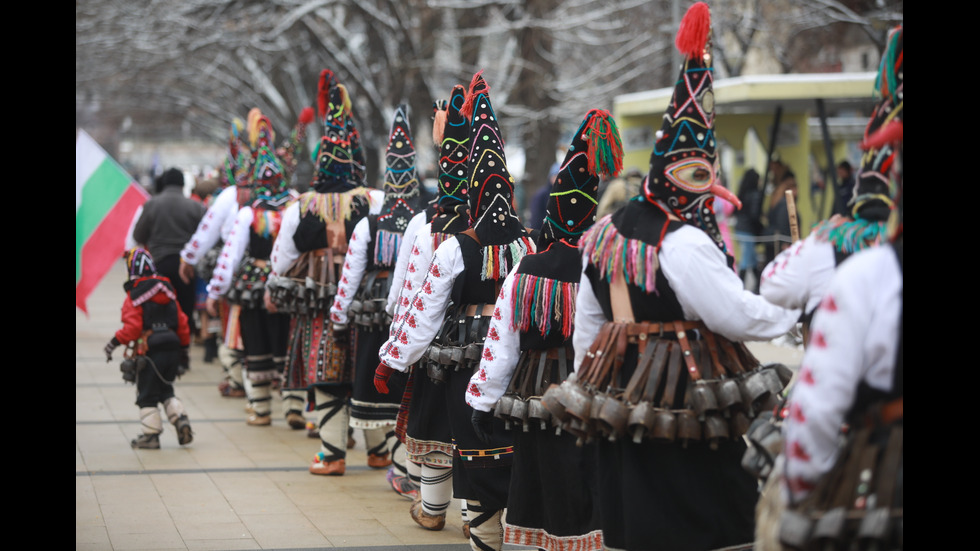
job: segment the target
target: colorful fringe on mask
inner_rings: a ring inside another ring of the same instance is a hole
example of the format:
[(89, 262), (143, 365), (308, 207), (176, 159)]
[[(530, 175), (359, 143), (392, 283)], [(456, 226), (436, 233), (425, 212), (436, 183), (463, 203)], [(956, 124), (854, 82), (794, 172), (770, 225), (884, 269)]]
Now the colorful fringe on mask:
[(437, 250), (440, 245), (454, 235), (450, 234), (437, 232), (431, 232), (432, 244), (432, 249), (433, 251)]
[(530, 240), (526, 237), (522, 237), (512, 242), (502, 245), (496, 245), (483, 247), (483, 263), (481, 275), (482, 280), (498, 280), (506, 277), (512, 267), (516, 265), (532, 248)]
[(601, 276), (610, 284), (615, 273), (625, 275), (627, 283), (635, 285), (648, 293), (656, 292), (656, 273), (659, 268), (658, 251), (659, 247), (639, 240), (625, 238), (617, 230), (611, 219), (611, 214), (601, 219), (586, 232), (580, 242), (580, 249), (589, 262), (598, 268)]
[(392, 267), (395, 262), (399, 247), (403, 238), (403, 233), (397, 233), (379, 229), (375, 241), (375, 251), (374, 258), (375, 264), (381, 267)]
[(360, 187), (343, 193), (324, 193), (308, 192), (303, 194), (299, 199), (299, 205), (300, 211), (310, 214), (316, 214), (320, 220), (327, 222), (337, 222), (343, 219), (349, 219), (352, 213), (350, 206), (356, 196), (367, 196), (369, 189)]
[(818, 237), (831, 243), (836, 250), (849, 254), (857, 252), (870, 247), (878, 245), (887, 240), (887, 221), (870, 221), (863, 219), (849, 220), (841, 218), (831, 221), (823, 222), (814, 229)]
[(546, 337), (551, 330), (552, 322), (561, 324), (562, 334), (566, 339), (571, 336), (574, 326), (575, 306), (578, 284), (573, 282), (564, 282), (528, 274), (519, 273), (516, 277), (513, 292), (511, 296), (511, 305), (513, 313), (511, 328), (528, 333), (533, 323), (538, 329), (542, 337)]
[(252, 229), (256, 234), (267, 238), (279, 235), (279, 227), (282, 223), (282, 211), (278, 210), (272, 210), (258, 209), (254, 211), (255, 215), (252, 219)]

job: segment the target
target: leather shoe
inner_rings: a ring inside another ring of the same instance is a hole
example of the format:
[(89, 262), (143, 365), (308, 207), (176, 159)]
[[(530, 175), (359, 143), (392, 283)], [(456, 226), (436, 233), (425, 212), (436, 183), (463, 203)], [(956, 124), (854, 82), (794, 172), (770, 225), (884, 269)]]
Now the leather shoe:
[(439, 531), (445, 527), (446, 517), (445, 513), (433, 516), (423, 512), (421, 500), (412, 502), (410, 510), (411, 517), (419, 525), (428, 530)]
[(289, 426), (294, 430), (298, 430), (302, 429), (306, 427), (306, 421), (304, 417), (300, 414), (295, 412), (291, 412), (286, 415), (286, 420)]
[(346, 467), (345, 463), (345, 459), (340, 459), (333, 461), (323, 461), (320, 453), (318, 454), (311, 463), (309, 470), (311, 474), (334, 476), (340, 476), (344, 475)]
[(368, 454), (367, 463), (369, 467), (376, 469), (380, 469), (389, 467), (392, 463), (388, 453), (382, 454), (375, 454), (371, 453), (373, 454)]
[(254, 426), (270, 426), (272, 422), (270, 414), (262, 415), (251, 413), (246, 420), (247, 425)]

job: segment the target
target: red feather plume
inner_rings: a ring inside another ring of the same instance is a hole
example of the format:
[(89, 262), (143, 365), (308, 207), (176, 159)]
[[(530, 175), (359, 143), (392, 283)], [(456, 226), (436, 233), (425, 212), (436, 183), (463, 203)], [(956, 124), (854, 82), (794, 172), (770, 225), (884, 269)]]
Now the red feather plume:
[(675, 40), (675, 44), (679, 51), (688, 58), (700, 57), (706, 46), (711, 26), (709, 6), (703, 2), (698, 2), (691, 6), (683, 17)]

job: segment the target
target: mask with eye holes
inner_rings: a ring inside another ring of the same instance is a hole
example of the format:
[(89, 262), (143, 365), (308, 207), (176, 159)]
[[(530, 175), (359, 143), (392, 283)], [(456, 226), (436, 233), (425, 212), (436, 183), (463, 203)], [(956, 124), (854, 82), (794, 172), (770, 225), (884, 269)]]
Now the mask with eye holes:
[(661, 128), (658, 132), (651, 158), (649, 175), (642, 188), (642, 196), (647, 201), (664, 205), (684, 222), (700, 227), (713, 239), (720, 249), (727, 252), (713, 210), (714, 196), (719, 195), (739, 206), (737, 198), (716, 182), (716, 138), (714, 132), (714, 110), (713, 73), (710, 50), (710, 15), (705, 4), (699, 3), (692, 6), (682, 23), (675, 43), (685, 58), (672, 98), (664, 115)]

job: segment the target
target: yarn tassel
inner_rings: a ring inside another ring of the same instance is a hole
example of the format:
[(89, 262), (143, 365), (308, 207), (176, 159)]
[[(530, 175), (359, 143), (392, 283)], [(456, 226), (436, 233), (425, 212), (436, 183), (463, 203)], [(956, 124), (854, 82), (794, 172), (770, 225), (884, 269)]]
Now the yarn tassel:
[(685, 14), (681, 22), (675, 41), (676, 48), (687, 58), (699, 57), (703, 54), (711, 29), (710, 8), (703, 2), (699, 2), (692, 5)]
[(375, 263), (383, 267), (390, 267), (394, 265), (397, 253), (403, 237), (403, 233), (391, 232), (380, 228), (377, 232), (377, 237), (375, 243)]
[(511, 328), (523, 332), (529, 332), (532, 328), (537, 328), (543, 338), (551, 332), (553, 324), (559, 324), (563, 337), (567, 339), (572, 333), (574, 324), (575, 306), (578, 284), (574, 282), (567, 282), (521, 273), (515, 279), (515, 286), (511, 298), (512, 315)]
[(596, 109), (592, 111), (585, 134), (587, 143), (588, 170), (592, 175), (606, 178), (615, 177), (623, 170), (623, 153), (621, 137), (614, 119), (608, 111)]
[(472, 115), (477, 95), (489, 93), (490, 87), (482, 77), (483, 69), (475, 74), (472, 80), (464, 102), (460, 108), (459, 112), (468, 120), (472, 122)]
[(518, 264), (531, 248), (530, 241), (524, 236), (508, 244), (487, 246), (483, 248), (483, 261), (481, 275), (481, 280), (499, 280), (506, 276), (512, 267)]
[(620, 235), (611, 221), (611, 216), (607, 215), (586, 232), (580, 242), (580, 249), (589, 262), (598, 268), (601, 277), (611, 283), (615, 274), (621, 274), (626, 278), (626, 282), (641, 288), (646, 292), (656, 292), (656, 273), (659, 268), (658, 252), (659, 246), (654, 246), (640, 240), (628, 239)]
[(454, 235), (438, 232), (431, 232), (432, 244), (432, 249), (433, 251), (437, 250), (440, 245)]
[(282, 212), (278, 210), (254, 209), (254, 215), (252, 225), (252, 229), (258, 235), (264, 238), (272, 238), (278, 235), (282, 217)]
[(352, 213), (350, 206), (356, 196), (366, 196), (369, 192), (368, 188), (359, 187), (343, 193), (307, 193), (300, 197), (299, 203), (301, 212), (315, 215), (321, 220), (327, 222), (337, 222), (349, 219)]

